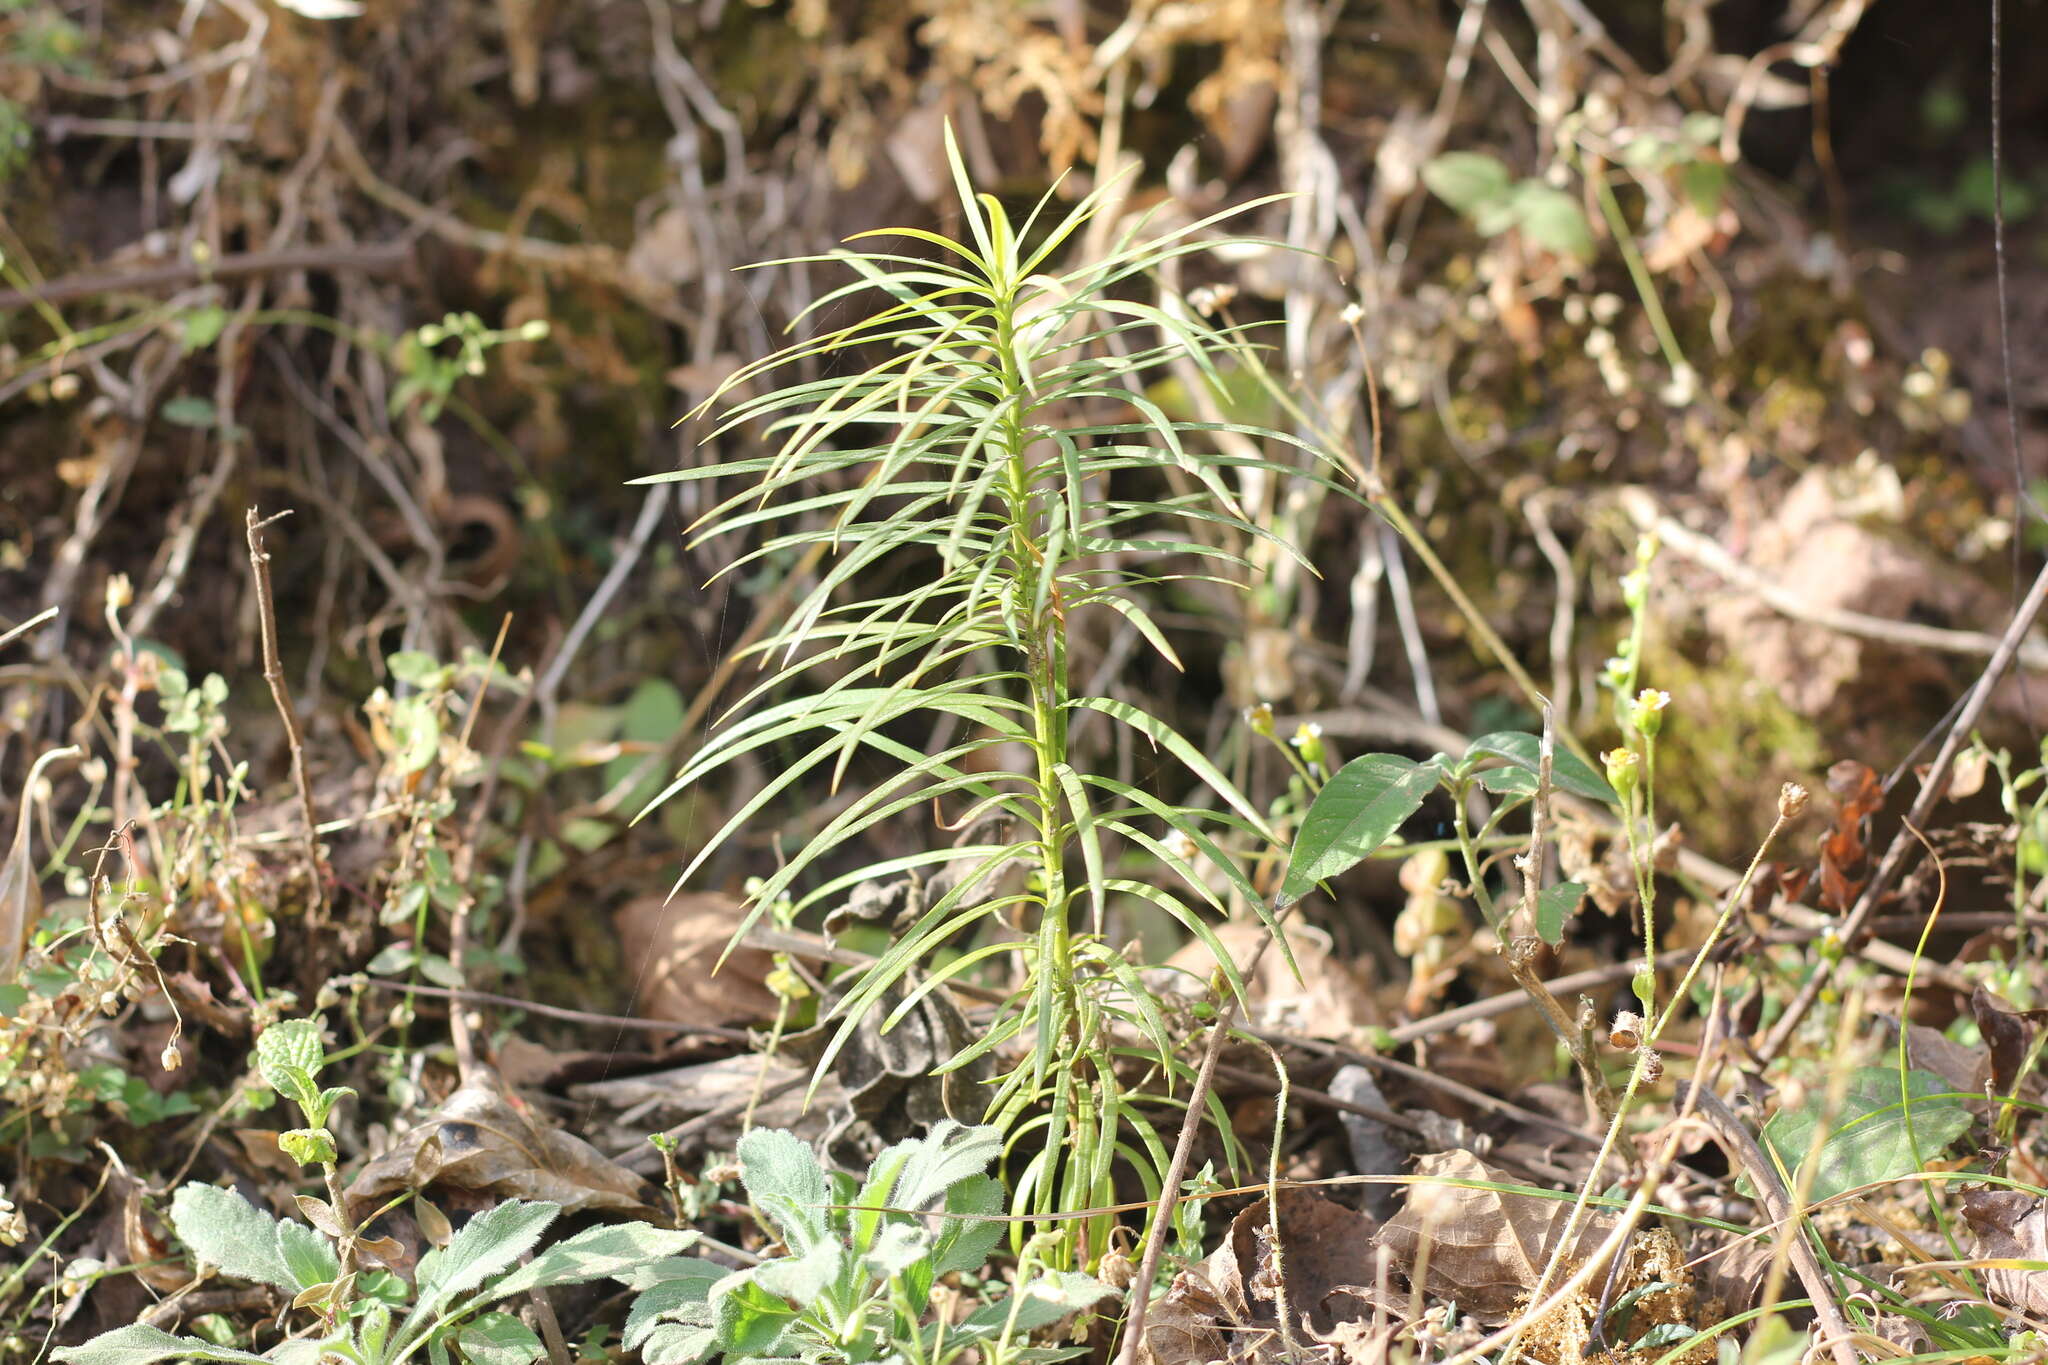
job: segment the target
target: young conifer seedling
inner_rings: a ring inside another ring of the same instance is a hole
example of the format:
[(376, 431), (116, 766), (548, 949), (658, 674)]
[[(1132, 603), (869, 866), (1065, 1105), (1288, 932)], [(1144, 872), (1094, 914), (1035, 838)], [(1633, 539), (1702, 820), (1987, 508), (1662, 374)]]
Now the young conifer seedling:
[[(862, 247), (817, 258), (855, 276), (813, 303), (811, 315), (869, 303), (873, 310), (737, 371), (706, 407), (731, 397), (706, 446), (745, 428), (769, 436), (765, 450), (654, 477), (718, 482), (727, 494), (695, 526), (696, 540), (725, 539), (733, 571), (812, 558), (817, 575), (757, 647), (764, 670), (655, 804), (752, 755), (772, 775), (706, 839), (682, 875), (685, 881), (735, 832), (769, 818), (822, 782), (859, 784), (750, 898), (748, 925), (787, 895), (800, 910), (838, 903), (862, 880), (918, 873), (937, 890), (838, 999), (821, 1075), (867, 1015), (883, 1008), (885, 1028), (945, 983), (1014, 955), (1018, 986), (984, 1034), (947, 1064), (955, 1072), (988, 1056), (1002, 1060), (980, 1114), (1006, 1135), (1014, 1208), (1039, 1214), (1112, 1204), (1111, 1169), (1122, 1152), (1155, 1184), (1168, 1153), (1117, 1064), (1133, 1042), (1171, 1092), (1188, 1073), (1167, 1019), (1107, 931), (1115, 902), (1150, 902), (1210, 946), (1235, 991), (1244, 986), (1212, 931), (1216, 917), (1270, 915), (1245, 868), (1274, 838), (1266, 816), (1196, 743), (1144, 707), (1077, 689), (1069, 646), (1078, 620), (1114, 612), (1174, 669), (1183, 664), (1147, 606), (1160, 590), (1195, 579), (1244, 588), (1253, 571), (1227, 544), (1275, 538), (1242, 513), (1235, 480), (1318, 478), (1314, 451), (1265, 428), (1184, 420), (1154, 398), (1171, 365), (1223, 393), (1251, 356), (1238, 330), (1213, 326), (1156, 282), (1159, 266), (1213, 248), (1217, 217), (1162, 228), (1145, 218), (1127, 223), (1108, 252), (1070, 264), (1087, 224), (1120, 202), (1103, 184), (1059, 217), (1050, 192), (1017, 224), (994, 196), (974, 194), (949, 132), (947, 144), (966, 240), (908, 227), (861, 234)], [(1128, 783), (1079, 763), (1069, 736), (1081, 719), (1127, 728), (1151, 760), (1144, 780)], [(924, 819), (918, 851), (843, 873), (836, 855), (885, 820)], [(1068, 1249), (1079, 1261), (1100, 1253), (1110, 1220), (1096, 1219)], [(770, 373), (817, 374), (754, 393)]]

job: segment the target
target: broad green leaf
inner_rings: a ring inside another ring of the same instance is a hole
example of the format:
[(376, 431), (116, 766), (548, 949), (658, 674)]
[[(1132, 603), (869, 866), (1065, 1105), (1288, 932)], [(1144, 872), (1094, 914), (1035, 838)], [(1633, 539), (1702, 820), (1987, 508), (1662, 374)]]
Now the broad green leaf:
[(1432, 193), (1463, 215), (1473, 217), (1489, 205), (1504, 201), (1512, 190), (1513, 178), (1507, 167), (1497, 158), (1485, 153), (1454, 151), (1441, 154), (1425, 164), (1420, 172), (1423, 182)]
[(256, 1049), (258, 1065), (263, 1077), (272, 1087), (288, 1097), (297, 1092), (286, 1089), (284, 1067), (295, 1068), (309, 1078), (316, 1076), (324, 1064), (324, 1049), (321, 1025), (315, 1018), (284, 1020), (270, 1026), (258, 1037)]
[(645, 1365), (696, 1365), (711, 1355), (717, 1348), (717, 1334), (712, 1328), (692, 1325), (660, 1324), (655, 1327), (646, 1339), (641, 1357)]
[(1435, 760), (1419, 764), (1399, 755), (1376, 754), (1359, 757), (1344, 765), (1318, 792), (1298, 831), (1275, 908), (1284, 908), (1301, 899), (1320, 882), (1349, 869), (1381, 847), (1418, 808), (1440, 778), (1441, 767)]
[(394, 653), (387, 657), (386, 663), (393, 677), (412, 686), (423, 688), (438, 680), (444, 668), (434, 656), (422, 651), (407, 650)]
[(932, 1234), (916, 1224), (898, 1221), (885, 1226), (863, 1259), (869, 1272), (881, 1280), (900, 1275), (929, 1258), (933, 1251), (934, 1241)]
[(1562, 943), (1565, 925), (1578, 910), (1587, 891), (1585, 884), (1574, 881), (1564, 881), (1543, 889), (1538, 894), (1536, 910), (1536, 928), (1543, 940), (1554, 947)]
[(136, 1323), (101, 1335), (76, 1347), (58, 1349), (52, 1359), (76, 1365), (151, 1365), (158, 1361), (265, 1362), (265, 1357), (244, 1351), (218, 1346), (197, 1338), (178, 1336), (148, 1324)]
[(826, 1206), (831, 1202), (824, 1169), (809, 1146), (786, 1131), (756, 1128), (741, 1139), (738, 1148), (742, 1182), (750, 1199), (794, 1253), (800, 1254), (831, 1236)]
[(730, 1356), (743, 1357), (765, 1356), (773, 1352), (786, 1330), (796, 1321), (797, 1313), (785, 1302), (751, 1279), (735, 1276), (726, 1281), (713, 1299), (714, 1323), (720, 1347)]
[(1524, 796), (1534, 797), (1540, 784), (1536, 772), (1517, 767), (1483, 769), (1478, 775), (1478, 780), (1482, 788), (1497, 795)]
[(311, 1228), (294, 1221), (278, 1223), (276, 1239), (280, 1256), (294, 1280), (296, 1289), (300, 1291), (333, 1281), (340, 1273), (339, 1261), (332, 1244)]
[(319, 1107), (319, 1094), (313, 1075), (305, 1069), (288, 1062), (279, 1062), (270, 1067), (268, 1078), (280, 1095), (293, 1104), (310, 1113)]
[(636, 1349), (660, 1323), (681, 1320), (708, 1327), (711, 1321), (709, 1302), (711, 1291), (729, 1275), (728, 1270), (698, 1258), (685, 1258), (675, 1263), (676, 1274), (644, 1286), (633, 1301), (622, 1330), (622, 1346), (628, 1350)]
[(933, 1273), (941, 1275), (957, 1271), (975, 1271), (983, 1267), (1004, 1235), (1004, 1225), (992, 1216), (1001, 1212), (1003, 1196), (1002, 1184), (990, 1176), (978, 1175), (954, 1184), (948, 1192), (945, 1209), (952, 1216), (942, 1220), (932, 1253)]
[[(1920, 1169), (1916, 1161), (1933, 1160), (1969, 1130), (1974, 1118), (1961, 1101), (1949, 1094), (1953, 1087), (1934, 1074), (1919, 1070), (1907, 1071), (1905, 1090), (1911, 1101), (1909, 1121), (1897, 1069), (1868, 1065), (1853, 1072), (1833, 1124), (1818, 1153), (1809, 1191), (1811, 1200), (1824, 1200), (1862, 1185), (1909, 1175)], [(1779, 1111), (1764, 1127), (1761, 1138), (1788, 1171), (1797, 1173), (1808, 1152), (1827, 1103), (1826, 1087), (1818, 1085), (1800, 1106)]]
[(954, 1185), (983, 1174), (1002, 1151), (1002, 1132), (993, 1126), (965, 1127), (952, 1120), (942, 1120), (923, 1138), (909, 1141), (909, 1154), (886, 1202), (896, 1207), (920, 1210), (938, 1205)]
[(679, 1255), (699, 1239), (696, 1231), (668, 1231), (642, 1222), (593, 1227), (545, 1249), (493, 1287), (494, 1296), (503, 1298), (535, 1288), (578, 1284), (601, 1278), (614, 1278), (630, 1274), (639, 1267)]
[(410, 1341), (446, 1303), (511, 1267), (537, 1244), (542, 1234), (560, 1213), (560, 1204), (510, 1200), (475, 1216), (456, 1233), (448, 1245), (422, 1258), (418, 1270), (419, 1300), (399, 1335), (400, 1342)]
[(846, 1267), (850, 1249), (837, 1239), (817, 1242), (800, 1255), (773, 1258), (746, 1272), (761, 1289), (795, 1305), (799, 1310), (815, 1301), (839, 1280)]
[(530, 1365), (540, 1358), (545, 1348), (538, 1336), (514, 1315), (500, 1311), (481, 1313), (457, 1332), (456, 1340), (465, 1358), (475, 1365)]
[[(1541, 737), (1525, 732), (1503, 731), (1488, 734), (1473, 740), (1467, 750), (1466, 759), (1501, 759), (1534, 775), (1540, 772)], [(1557, 789), (1582, 798), (1610, 805), (1619, 805), (1619, 798), (1604, 778), (1570, 752), (1560, 747), (1553, 750), (1552, 781)]]
[(390, 727), (396, 747), (393, 760), (401, 774), (411, 774), (424, 770), (438, 754), (442, 723), (433, 702), (423, 694), (416, 693), (396, 700), (391, 706)]
[[(664, 679), (648, 678), (639, 684), (624, 704), (620, 736), (628, 744), (651, 747), (667, 742), (680, 730), (687, 706), (676, 687)], [(611, 760), (605, 768), (604, 781), (607, 790), (617, 787), (645, 761), (645, 752), (628, 751)], [(664, 784), (658, 769), (652, 769), (620, 804), (624, 809), (637, 809)]]
[(307, 1286), (301, 1283), (280, 1250), (278, 1221), (231, 1190), (190, 1182), (174, 1193), (169, 1221), (181, 1241), (203, 1261), (232, 1276), (264, 1283), (295, 1293)]
[(202, 429), (211, 428), (217, 424), (217, 411), (213, 402), (204, 396), (188, 395), (174, 398), (164, 403), (159, 410), (159, 414), (165, 421), (178, 426)]
[(1578, 201), (1564, 191), (1535, 180), (1530, 180), (1518, 185), (1514, 193), (1514, 220), (1525, 239), (1551, 253), (1578, 261), (1589, 261), (1595, 253), (1595, 242), (1590, 225)]
[(188, 354), (211, 346), (224, 330), (228, 317), (226, 310), (216, 305), (196, 307), (183, 315), (182, 322), (181, 348)]

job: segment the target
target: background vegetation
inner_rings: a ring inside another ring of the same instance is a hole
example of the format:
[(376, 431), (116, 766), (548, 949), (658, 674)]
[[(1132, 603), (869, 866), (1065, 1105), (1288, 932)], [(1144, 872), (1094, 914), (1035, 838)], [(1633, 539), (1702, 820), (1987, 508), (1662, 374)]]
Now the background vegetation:
[(420, 7), (382, 0), (0, 1), (0, 1358), (40, 1360), (117, 1329), (130, 1351), (432, 1353), (479, 1361), (742, 1358), (1384, 1358), (2031, 1357), (2048, 1298), (2038, 1069), (2048, 834), (2038, 613), (2048, 418), (2040, 6), (1497, 3), (518, 0)]

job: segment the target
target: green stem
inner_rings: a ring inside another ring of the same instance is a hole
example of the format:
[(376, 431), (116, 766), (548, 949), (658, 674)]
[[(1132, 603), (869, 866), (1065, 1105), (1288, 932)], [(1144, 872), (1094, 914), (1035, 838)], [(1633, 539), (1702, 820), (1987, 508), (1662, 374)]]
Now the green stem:
[(1467, 814), (1466, 799), (1470, 788), (1462, 785), (1452, 792), (1454, 811), (1454, 829), (1473, 895), (1490, 927), (1498, 931), (1500, 927), (1500, 919), (1494, 900), (1485, 885), (1484, 876), (1478, 857), (1478, 845), (1472, 835)]
[[(1007, 466), (1005, 500), (1009, 514), (1012, 612), (1022, 636), (1035, 754), (1043, 912), (1034, 977), (1050, 973), (1050, 1011), (1038, 1020), (1055, 1097), (1053, 1119), (1047, 1133), (1046, 1163), (1033, 1201), (1042, 1213), (1055, 1211), (1070, 1173), (1092, 1170), (1096, 1146), (1087, 1127), (1072, 1120), (1083, 1088), (1072, 1073), (1086, 1042), (1081, 1036), (1065, 865), (1070, 823), (1063, 818), (1064, 795), (1057, 769), (1066, 762), (1068, 678), (1056, 563), (1047, 557), (1033, 497), (1034, 470), (1028, 456), (1029, 438), (1020, 417), (1026, 397), (1012, 317), (1006, 309), (997, 326), (997, 353), (1003, 388), (1002, 445)], [(1062, 1228), (1069, 1258), (1078, 1250), (1079, 1228), (1071, 1224)]]

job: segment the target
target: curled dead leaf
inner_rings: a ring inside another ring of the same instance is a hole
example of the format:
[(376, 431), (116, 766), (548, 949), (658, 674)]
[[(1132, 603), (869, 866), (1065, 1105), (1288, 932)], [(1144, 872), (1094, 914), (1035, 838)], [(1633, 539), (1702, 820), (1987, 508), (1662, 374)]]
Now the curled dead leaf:
[[(1374, 1314), (1373, 1219), (1306, 1190), (1284, 1189), (1279, 1192), (1277, 1228), (1263, 1199), (1238, 1214), (1223, 1245), (1198, 1265), (1178, 1274), (1166, 1295), (1149, 1309), (1141, 1357), (1149, 1365), (1206, 1365), (1219, 1360), (1261, 1365), (1288, 1358), (1278, 1328), (1282, 1295), (1290, 1318), (1323, 1341)], [(1398, 1310), (1398, 1302), (1378, 1306)]]
[[(1962, 1198), (1962, 1212), (1975, 1238), (1974, 1257), (2006, 1261), (2048, 1262), (2048, 1203), (2016, 1190), (1994, 1189), (1971, 1192)], [(2012, 1266), (2000, 1266), (1983, 1270), (1985, 1288), (1990, 1299), (2033, 1317), (2048, 1315), (2048, 1271)]]
[(27, 950), (30, 936), (43, 913), (44, 905), (31, 852), (30, 840), (31, 818), (35, 794), (45, 768), (59, 759), (77, 756), (81, 752), (75, 745), (46, 752), (36, 759), (25, 781), (17, 807), (16, 827), (8, 853), (0, 863), (0, 985), (14, 981)]
[(482, 1068), (482, 1074), (459, 1087), (433, 1116), (406, 1133), (392, 1149), (368, 1164), (348, 1187), (346, 1197), (351, 1222), (361, 1220), (399, 1192), (438, 1186), (495, 1196), (557, 1202), (568, 1212), (604, 1210), (646, 1216), (650, 1191), (641, 1178), (610, 1160), (582, 1139), (547, 1124), (501, 1087), (495, 1075)]

